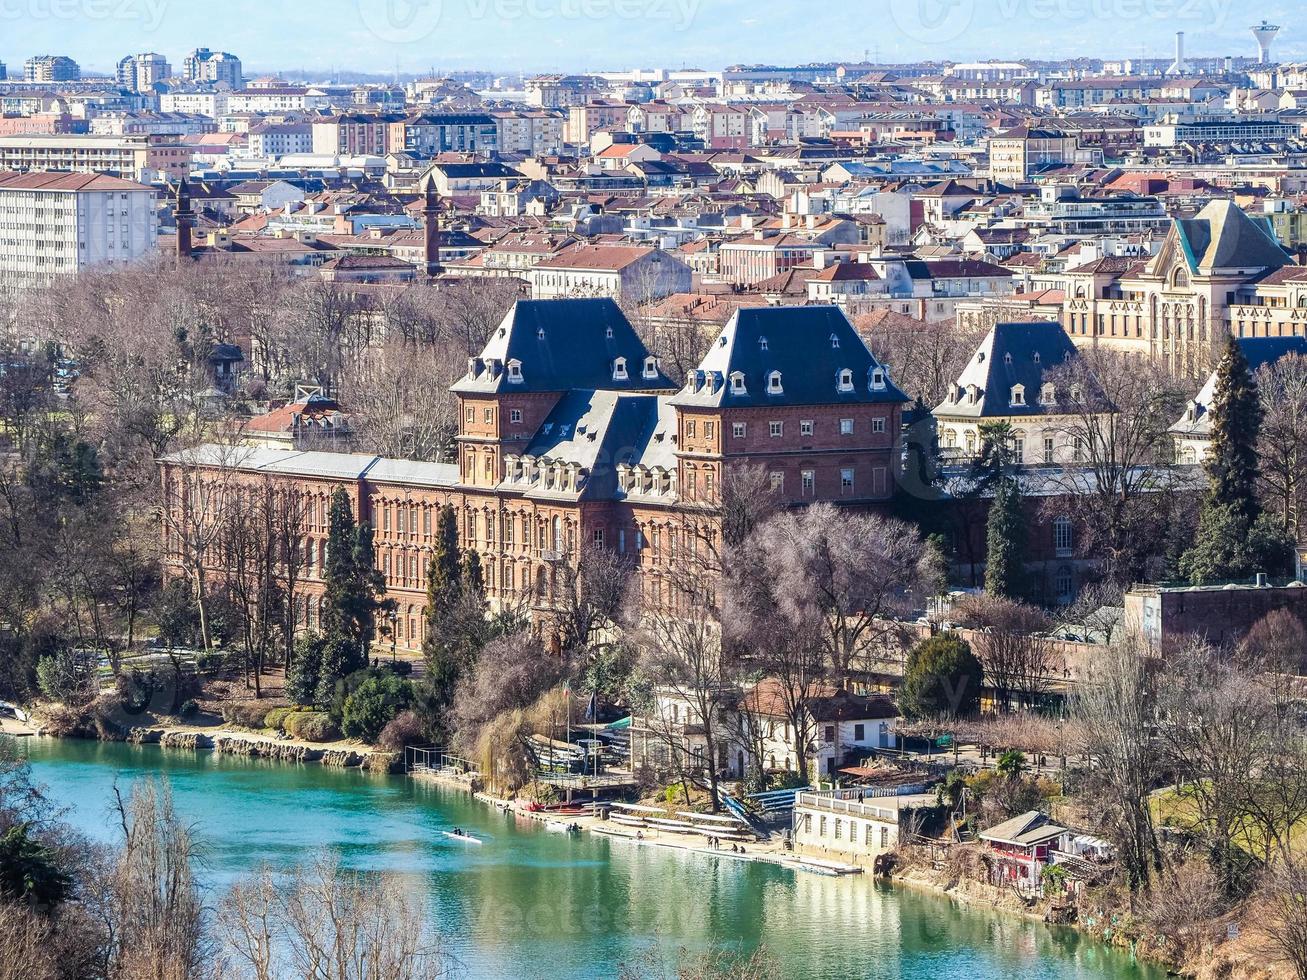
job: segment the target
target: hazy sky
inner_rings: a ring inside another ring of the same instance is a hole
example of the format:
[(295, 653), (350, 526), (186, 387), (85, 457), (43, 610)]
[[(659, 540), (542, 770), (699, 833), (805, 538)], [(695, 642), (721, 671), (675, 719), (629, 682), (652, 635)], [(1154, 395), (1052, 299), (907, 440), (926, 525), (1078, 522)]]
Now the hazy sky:
[(14, 72), (31, 53), (69, 54), (87, 68), (107, 70), (126, 52), (159, 51), (175, 65), (194, 46), (230, 51), (242, 58), (248, 72), (300, 68), (327, 76), (334, 67), (376, 72), (483, 67), (494, 70), (615, 69), (654, 66), (718, 68), (736, 62), (788, 63), (860, 59), (865, 50), (885, 61), (953, 58), (1102, 56), (1106, 57), (1169, 56), (1175, 31), (1184, 30), (1189, 55), (1254, 54), (1249, 25), (1263, 17), (1283, 27), (1275, 49), (1279, 60), (1307, 58), (1307, 31), (1294, 29), (1307, 21), (1301, 0), (1243, 3), (1227, 0), (707, 0), (214, 0), (0, 0), (0, 56)]

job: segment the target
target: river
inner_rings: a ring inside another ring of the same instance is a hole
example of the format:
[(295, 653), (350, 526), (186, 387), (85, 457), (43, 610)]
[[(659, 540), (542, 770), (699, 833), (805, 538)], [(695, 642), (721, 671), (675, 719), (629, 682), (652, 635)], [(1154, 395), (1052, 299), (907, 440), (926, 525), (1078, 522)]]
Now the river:
[[(669, 976), (680, 951), (720, 946), (749, 950), (762, 943), (780, 960), (787, 976), (905, 978), (1116, 978), (1160, 980), (1165, 974), (1075, 933), (873, 881), (869, 877), (829, 878), (762, 864), (648, 848), (590, 835), (559, 835), (504, 815), (452, 790), (398, 777), (121, 744), (31, 738), (22, 741), (36, 777), (73, 825), (94, 838), (113, 834), (106, 812), (113, 786), (153, 773), (168, 777), (179, 812), (193, 824), (204, 845), (202, 880), (214, 891), (263, 862), (284, 866), (300, 861), (315, 848), (333, 848), (348, 867), (400, 871), (424, 896), (466, 975), (474, 977), (609, 978), (627, 966), (640, 975)], [(469, 828), (486, 842), (480, 847), (457, 843), (439, 833), (454, 826)]]

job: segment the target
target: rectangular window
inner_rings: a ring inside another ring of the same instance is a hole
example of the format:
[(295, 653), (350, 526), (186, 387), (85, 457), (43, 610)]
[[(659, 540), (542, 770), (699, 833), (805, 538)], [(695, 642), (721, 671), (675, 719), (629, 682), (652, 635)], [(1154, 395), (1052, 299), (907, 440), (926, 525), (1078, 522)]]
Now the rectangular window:
[(854, 431), (854, 419), (840, 419), (840, 435), (845, 436), (852, 435)]
[(696, 423), (693, 419), (686, 422), (686, 434), (687, 438), (692, 438), (696, 437)]
[(835, 818), (834, 823), (834, 839), (838, 840), (841, 839), (842, 822), (841, 818)]
[(423, 510), (423, 533), (427, 535), (431, 534), (431, 512), (429, 508)]
[(888, 849), (888, 827), (880, 827), (880, 845), (881, 849)]
[(841, 476), (841, 489), (842, 493), (847, 495), (853, 491), (854, 485), (854, 470), (851, 468), (844, 468), (840, 470)]
[(742, 422), (734, 422), (732, 428), (732, 434), (734, 438), (741, 438), (745, 437), (746, 431), (746, 423)]
[(715, 423), (711, 421), (706, 421), (704, 424), (704, 435), (705, 439), (713, 439), (715, 432)]
[(783, 434), (783, 422), (779, 421), (771, 421), (769, 424), (770, 436), (774, 438), (781, 437)]
[(510, 409), (510, 421), (514, 424), (522, 423), (522, 413), (520, 409)]
[(493, 420), (493, 409), (489, 408), (485, 408), (483, 412), (483, 418), (484, 424), (492, 424)]
[(815, 490), (815, 470), (803, 470), (801, 473), (801, 491), (803, 496), (810, 496), (814, 494)]
[(602, 548), (604, 544), (604, 533), (602, 528), (596, 527), (593, 532), (593, 542), (595, 547)]
[(391, 528), (391, 510), (389, 506), (383, 507), (383, 531), (389, 532)]
[(474, 422), (475, 418), (475, 411), (473, 407), (469, 406), (466, 410), (466, 422), (470, 424)]
[(801, 420), (800, 427), (801, 435), (806, 436), (812, 436), (814, 431), (814, 424), (812, 420)]
[(883, 433), (885, 430), (885, 418), (872, 418), (872, 433)]
[(783, 493), (784, 476), (783, 472), (770, 472), (770, 485), (773, 492), (779, 493)]
[(1043, 440), (1043, 462), (1046, 464), (1052, 464), (1054, 461), (1054, 439), (1051, 437), (1045, 437)]
[(861, 743), (865, 737), (865, 725), (860, 723), (854, 725), (854, 740)]
[(873, 826), (871, 822), (865, 823), (864, 836), (864, 844), (870, 847), (873, 843)]
[(824, 741), (827, 743), (833, 743), (835, 740), (835, 730), (834, 726), (825, 726), (824, 733)]

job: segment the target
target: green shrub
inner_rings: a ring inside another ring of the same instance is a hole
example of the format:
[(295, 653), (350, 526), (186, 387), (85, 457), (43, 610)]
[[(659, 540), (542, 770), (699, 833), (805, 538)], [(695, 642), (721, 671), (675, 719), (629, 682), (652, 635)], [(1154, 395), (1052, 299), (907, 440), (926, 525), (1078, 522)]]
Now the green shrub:
[(293, 737), (304, 741), (317, 742), (331, 741), (339, 737), (339, 732), (328, 713), (324, 712), (298, 711), (288, 714), (283, 723), (288, 733)]
[(264, 728), (264, 720), (268, 712), (266, 705), (258, 702), (235, 702), (223, 705), (221, 710), (224, 721), (228, 724), (251, 728)]
[(86, 657), (67, 649), (60, 649), (54, 653), (43, 657), (38, 662), (36, 671), (39, 690), (48, 700), (60, 703), (72, 708), (79, 708), (93, 700), (97, 692), (94, 664), (88, 662)]
[(263, 722), (264, 727), (275, 730), (283, 730), (287, 716), (296, 710), (290, 707), (278, 707), (267, 712)]
[(341, 728), (348, 737), (361, 739), (369, 743), (374, 743), (388, 723), (413, 703), (411, 684), (393, 675), (369, 676), (351, 693), (345, 698), (341, 714)]

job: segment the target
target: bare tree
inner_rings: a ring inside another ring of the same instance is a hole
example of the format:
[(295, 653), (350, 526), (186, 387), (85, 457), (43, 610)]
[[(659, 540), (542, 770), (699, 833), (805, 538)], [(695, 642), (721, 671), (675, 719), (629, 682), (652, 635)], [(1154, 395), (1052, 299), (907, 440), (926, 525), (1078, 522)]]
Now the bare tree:
[(934, 555), (912, 527), (878, 515), (843, 512), (823, 502), (798, 512), (778, 515), (756, 531), (753, 553), (762, 564), (760, 574), (766, 579), (771, 600), (791, 630), (813, 630), (837, 685), (846, 687), (855, 668), (883, 657), (887, 637), (898, 635), (897, 619), (916, 607), (936, 588), (940, 575)]
[(1078, 722), (1084, 750), (1093, 762), (1088, 774), (1096, 806), (1093, 814), (1106, 836), (1114, 843), (1130, 893), (1147, 888), (1152, 877), (1161, 868), (1161, 856), (1153, 824), (1150, 793), (1160, 765), (1159, 748), (1152, 736), (1155, 689), (1145, 648), (1129, 641), (1103, 647), (1083, 684), (1078, 685), (1071, 703), (1072, 717)]
[(1287, 859), (1274, 865), (1263, 878), (1257, 895), (1259, 912), (1257, 927), (1261, 937), (1261, 947), (1275, 959), (1290, 966), (1298, 980), (1307, 980), (1307, 917), (1302, 913), (1307, 904), (1307, 867), (1299, 859)]
[(867, 317), (856, 317), (855, 322), (871, 350), (888, 369), (896, 384), (908, 394), (918, 399), (929, 409), (941, 404), (985, 335), (987, 329), (967, 324), (956, 324), (950, 320), (922, 321), (895, 313), (871, 325), (866, 325)]
[(1060, 663), (1048, 634), (1051, 624), (1047, 616), (1036, 607), (995, 596), (978, 595), (966, 598), (956, 605), (954, 615), (958, 622), (975, 630), (973, 647), (984, 668), (986, 680), (993, 691), (995, 701), (1000, 711), (1010, 710), (1021, 696), (1032, 697), (1043, 694)]
[(320, 853), (303, 866), (281, 875), (265, 867), (251, 879), (233, 887), (219, 908), (218, 925), (228, 951), (258, 980), (268, 980), (289, 974), (321, 980), (433, 980), (450, 974), (453, 964), (403, 880), (392, 874), (371, 875), (344, 869), (336, 857)]
[(383, 346), (367, 351), (343, 370), (339, 397), (348, 410), (358, 449), (390, 457), (428, 461), (443, 461), (450, 458), (458, 428), (457, 403), (447, 388), (464, 371), (465, 355), (448, 344), (440, 345), (410, 343), (397, 337), (387, 340)]
[(193, 872), (196, 850), (194, 838), (175, 812), (168, 786), (149, 780), (137, 781), (127, 798), (115, 789), (114, 815), (120, 826), (123, 842), (108, 875), (104, 911), (109, 942), (108, 965), (112, 975), (147, 980), (184, 980), (203, 975), (211, 964), (213, 947), (205, 926), (203, 906)]
[(1286, 527), (1296, 537), (1299, 531), (1307, 485), (1307, 397), (1307, 356), (1289, 355), (1262, 367), (1257, 374), (1257, 386), (1264, 413), (1258, 436), (1259, 473), (1268, 508), (1277, 511)]
[(1164, 536), (1178, 478), (1172, 466), (1173, 444), (1169, 430), (1181, 413), (1184, 395), (1173, 375), (1157, 362), (1092, 347), (1045, 375), (1054, 386), (1060, 436), (1065, 445), (1063, 462), (1053, 479), (1058, 491), (1057, 515), (1069, 517), (1077, 527), (1081, 550), (1101, 561), (1106, 577), (1124, 585), (1147, 578), (1149, 560), (1165, 552)]
[[(664, 586), (657, 591), (647, 590), (638, 598), (635, 633), (644, 673), (655, 684), (655, 700), (664, 701), (664, 711), (656, 707), (644, 720), (667, 749), (682, 778), (706, 779), (713, 811), (718, 811), (718, 773), (726, 761), (718, 756), (724, 729), (724, 716), (739, 702), (739, 690), (732, 682), (731, 664), (725, 654), (720, 627), (716, 577), (707, 573), (695, 552), (687, 549), (659, 573)], [(693, 759), (687, 746), (691, 734), (703, 741), (703, 759)], [(675, 715), (666, 709), (666, 701), (678, 704)]]

